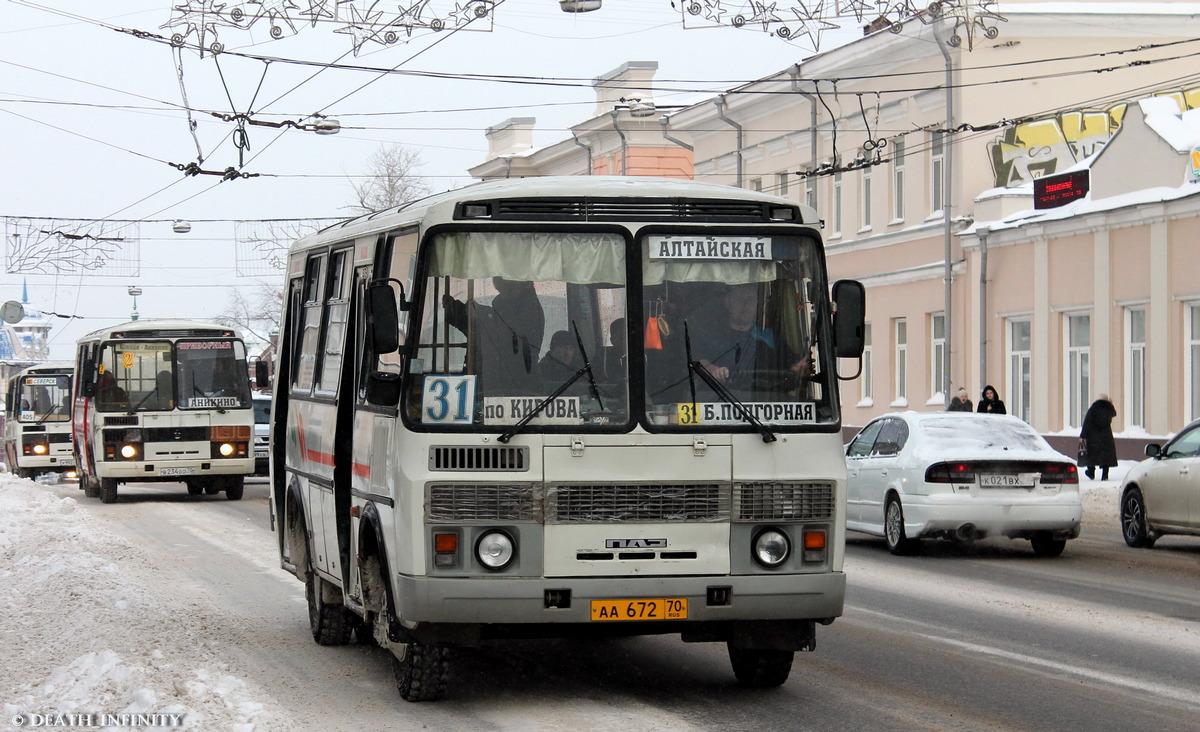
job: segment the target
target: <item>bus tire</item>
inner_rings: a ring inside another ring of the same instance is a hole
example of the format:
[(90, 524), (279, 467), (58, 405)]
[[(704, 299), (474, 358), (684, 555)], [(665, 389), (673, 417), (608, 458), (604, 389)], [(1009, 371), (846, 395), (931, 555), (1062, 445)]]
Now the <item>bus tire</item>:
[(205, 488), (199, 483), (190, 480), (185, 482), (187, 492), (189, 496), (198, 496), (202, 494)]
[(207, 495), (214, 495), (221, 492), (220, 478), (210, 478), (204, 485), (204, 490)]
[(225, 489), (226, 498), (231, 501), (240, 500), (244, 494), (244, 476), (238, 476), (226, 477), (225, 482)]
[(319, 576), (310, 568), (305, 577), (305, 592), (309, 613), (310, 628), (315, 642), (320, 645), (331, 646), (346, 645), (349, 641), (353, 627), (348, 618), (349, 611), (345, 608), (340, 599), (335, 603), (326, 602), (324, 596), (332, 593), (331, 584)]
[(794, 652), (789, 650), (756, 649), (737, 648), (728, 644), (728, 653), (735, 676), (740, 686), (750, 688), (766, 688), (781, 686), (788, 678), (794, 657)]
[(397, 688), (402, 698), (410, 702), (435, 701), (442, 698), (445, 694), (449, 673), (449, 649), (444, 646), (428, 645), (411, 643), (403, 645), (403, 657), (398, 656), (394, 649), (392, 665)]
[(100, 496), (100, 484), (98, 480), (89, 476), (80, 477), (81, 486), (84, 492), (85, 497), (92, 498), (96, 498)]
[(102, 502), (108, 504), (115, 503), (117, 499), (117, 491), (118, 493), (117, 481), (113, 478), (101, 478), (100, 483), (99, 496)]

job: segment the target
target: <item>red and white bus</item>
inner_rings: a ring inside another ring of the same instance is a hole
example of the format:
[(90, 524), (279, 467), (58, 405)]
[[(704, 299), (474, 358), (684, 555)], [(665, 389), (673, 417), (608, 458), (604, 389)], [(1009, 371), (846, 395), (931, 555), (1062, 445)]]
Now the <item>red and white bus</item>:
[(863, 288), (852, 281), (829, 286), (816, 213), (787, 199), (716, 185), (651, 178), (571, 177), (490, 181), (342, 223), (297, 241), (290, 252), (272, 412), (271, 514), (283, 567), (305, 582), (311, 631), (318, 644), (346, 643), (355, 628), (392, 652), (400, 695), (413, 702), (445, 694), (449, 648), (500, 638), (679, 634), (685, 642), (725, 642), (738, 681), (749, 686), (777, 686), (787, 679), (795, 652), (814, 650), (816, 627), (842, 614), (845, 486), (836, 362), (862, 353)]
[(230, 501), (243, 498), (244, 477), (254, 473), (253, 434), (254, 421), (244, 342), (235, 329), (194, 321), (164, 319), (135, 321), (95, 331), (77, 342), (76, 374), (72, 423), (74, 449), (82, 487), (89, 497), (99, 496), (104, 503), (116, 502), (119, 483), (182, 481), (191, 495), (224, 493)]
[(74, 473), (70, 422), (71, 404), (70, 397), (74, 367), (68, 362), (47, 362), (28, 367), (16, 373), (10, 380), (5, 409), (4, 442), (5, 455), (10, 471), (22, 477), (33, 478), (42, 473), (53, 471), (67, 474), (71, 478)]

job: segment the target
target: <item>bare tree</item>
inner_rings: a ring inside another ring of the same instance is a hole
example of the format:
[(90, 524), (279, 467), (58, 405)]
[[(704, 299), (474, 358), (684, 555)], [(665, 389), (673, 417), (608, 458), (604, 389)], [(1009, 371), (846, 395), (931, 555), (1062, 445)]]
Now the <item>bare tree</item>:
[(282, 312), (283, 294), (282, 285), (260, 283), (259, 288), (248, 296), (239, 289), (233, 287), (226, 309), (214, 319), (222, 326), (238, 328), (244, 336), (251, 351), (256, 350), (253, 344), (258, 343), (262, 349), (271, 343), (271, 333), (277, 330)]
[(415, 171), (422, 163), (419, 153), (398, 144), (380, 146), (367, 160), (368, 176), (361, 183), (351, 182), (358, 201), (348, 207), (358, 213), (367, 213), (396, 207), (426, 195), (430, 191), (425, 179), (415, 175)]

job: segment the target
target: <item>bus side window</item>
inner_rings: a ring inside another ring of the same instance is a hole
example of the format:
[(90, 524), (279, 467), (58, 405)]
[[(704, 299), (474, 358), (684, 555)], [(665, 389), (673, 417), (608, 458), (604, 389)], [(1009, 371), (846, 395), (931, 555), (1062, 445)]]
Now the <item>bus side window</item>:
[(293, 344), (300, 344), (296, 351), (293, 372), (293, 389), (300, 391), (310, 391), (315, 381), (318, 357), (321, 312), (322, 308), (320, 283), (324, 260), (324, 256), (314, 256), (308, 260), (299, 305), (301, 312), (296, 319), (297, 332)]

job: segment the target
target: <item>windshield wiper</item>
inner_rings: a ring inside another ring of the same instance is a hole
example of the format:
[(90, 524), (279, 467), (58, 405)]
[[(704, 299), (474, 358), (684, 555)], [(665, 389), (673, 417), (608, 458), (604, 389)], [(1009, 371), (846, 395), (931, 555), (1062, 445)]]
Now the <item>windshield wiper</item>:
[(685, 320), (684, 327), (685, 350), (689, 371), (689, 379), (691, 383), (692, 402), (695, 406), (695, 386), (692, 373), (699, 375), (723, 400), (734, 407), (740, 417), (756, 428), (762, 436), (763, 442), (768, 443), (776, 441), (777, 437), (768, 427), (752, 414), (748, 407), (714, 377), (710, 371), (698, 360), (693, 360), (688, 329)]
[(507, 443), (517, 434), (548, 405), (573, 385), (581, 377), (586, 374), (588, 376), (591, 395), (599, 404), (600, 410), (604, 409), (603, 405), (590, 363), (576, 324), (572, 319), (572, 325), (583, 362), (583, 366), (576, 371), (571, 377), (550, 395), (537, 404), (535, 408), (497, 439), (502, 443)]
[(154, 389), (149, 392), (134, 406), (129, 410), (128, 415), (134, 415), (152, 395), (157, 394), (158, 390), (157, 384)]
[[(193, 390), (203, 398), (211, 400), (217, 398), (213, 396), (206, 393), (199, 388), (198, 384), (193, 383)], [(215, 407), (219, 414), (225, 414), (226, 412), (225, 408), (218, 406)]]
[(50, 410), (45, 413), (37, 422), (37, 424), (42, 424), (51, 416), (58, 410), (61, 405), (56, 404), (51, 406)]

